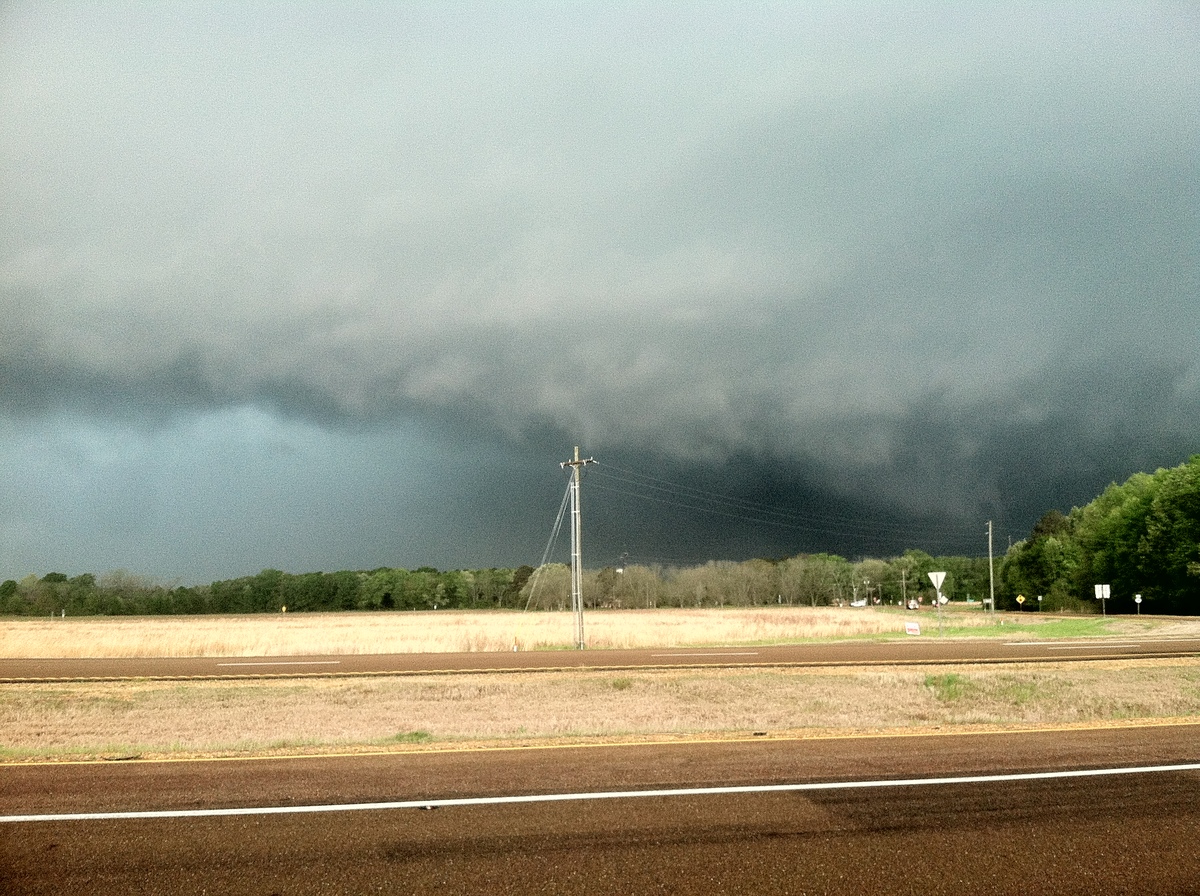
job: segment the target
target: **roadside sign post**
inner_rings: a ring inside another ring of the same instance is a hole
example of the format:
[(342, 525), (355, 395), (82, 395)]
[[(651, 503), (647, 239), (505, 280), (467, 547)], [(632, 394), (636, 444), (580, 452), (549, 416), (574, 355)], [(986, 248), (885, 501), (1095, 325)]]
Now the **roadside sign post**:
[(943, 571), (928, 572), (928, 576), (935, 588), (936, 594), (936, 602), (938, 615), (939, 637), (942, 637), (942, 619), (941, 610), (942, 602), (941, 586), (944, 580), (946, 573)]
[(1019, 606), (1019, 610), (1023, 609), (1023, 605), (1026, 599), (1023, 594), (1019, 594), (1016, 599)]
[(1038, 604), (1038, 611), (1040, 612), (1042, 608), (1042, 605), (1043, 595), (1039, 595), (1037, 596)]
[(1142, 602), (1142, 595), (1139, 593), (1135, 595), (1135, 603), (1137, 606), (1137, 613), (1140, 617), (1140, 606)]
[(1111, 584), (1097, 584), (1094, 586), (1096, 599), (1101, 602), (1102, 610), (1102, 615), (1106, 615), (1106, 602), (1111, 596)]

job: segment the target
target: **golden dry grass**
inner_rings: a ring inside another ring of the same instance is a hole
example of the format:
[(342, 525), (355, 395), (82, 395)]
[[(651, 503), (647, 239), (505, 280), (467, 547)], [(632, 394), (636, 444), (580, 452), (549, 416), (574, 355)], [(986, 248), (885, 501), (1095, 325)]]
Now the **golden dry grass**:
[[(247, 681), (21, 684), (0, 686), (0, 758), (206, 754), (413, 748), (414, 743), (445, 745), (562, 739), (648, 738), (968, 726), (1065, 725), (1120, 720), (1200, 717), (1200, 659), (1079, 664), (818, 670), (784, 669), (582, 672)], [(432, 613), (322, 614), (235, 617), (0, 619), (0, 657), (297, 655), (502, 650), (569, 646), (574, 621), (569, 613), (441, 612)], [(893, 611), (762, 607), (714, 610), (601, 611), (587, 614), (588, 642), (592, 648), (751, 644), (898, 633), (909, 615)], [(1195, 636), (1197, 620), (1111, 619), (1087, 632)], [(964, 632), (972, 626), (1041, 625), (1057, 634), (1063, 624), (1048, 617), (993, 617), (964, 609), (945, 613), (947, 625)], [(920, 617), (928, 632), (937, 622), (928, 610)]]
[[(574, 641), (573, 615), (560, 612), (438, 611), (416, 612), (249, 615), (240, 616), (21, 618), (0, 619), (0, 657), (297, 656), (388, 653), (497, 651), (568, 648)], [(907, 615), (897, 611), (862, 608), (759, 607), (716, 609), (605, 610), (585, 613), (587, 644), (594, 649), (777, 643), (805, 640), (903, 633)], [(946, 612), (947, 625), (991, 627), (996, 621), (976, 609)], [(936, 625), (934, 613), (926, 610), (920, 619), (927, 627)]]
[(277, 750), (322, 752), (337, 749), (407, 749), (425, 740), (438, 745), (572, 738), (591, 739), (714, 736), (758, 732), (777, 734), (967, 726), (1056, 725), (1200, 716), (1200, 659), (1075, 664), (826, 670), (671, 670), (636, 672), (580, 672), (187, 683), (150, 681), (6, 686), (0, 692), (0, 756), (11, 761), (37, 757), (210, 754), (240, 754)]

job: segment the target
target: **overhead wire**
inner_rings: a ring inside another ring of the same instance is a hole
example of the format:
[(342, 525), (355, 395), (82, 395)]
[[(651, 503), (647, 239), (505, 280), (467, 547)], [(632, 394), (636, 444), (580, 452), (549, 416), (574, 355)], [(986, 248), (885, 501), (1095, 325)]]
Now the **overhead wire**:
[(540, 579), (538, 575), (546, 566), (549, 556), (558, 538), (569, 504), (571, 489), (572, 484), (568, 483), (554, 524), (540, 563), (533, 573), (529, 596), (525, 608), (527, 612), (536, 594)]
[(792, 531), (857, 538), (877, 544), (883, 544), (898, 535), (915, 535), (925, 539), (966, 544), (966, 537), (959, 527), (948, 527), (918, 522), (900, 523), (884, 521), (869, 521), (843, 514), (801, 512), (770, 507), (759, 502), (685, 485), (655, 476), (608, 464), (598, 463), (591, 469), (589, 479), (599, 477), (601, 482), (591, 482), (591, 489), (685, 510), (699, 511), (715, 516)]
[[(683, 485), (630, 470), (606, 465), (597, 469), (600, 474), (610, 469), (620, 474), (608, 477), (615, 481), (667, 493), (668, 497), (652, 497), (640, 492), (630, 492), (608, 486), (594, 486), (610, 491), (695, 509), (715, 505), (728, 507), (721, 512), (736, 516), (742, 511), (753, 515), (750, 521), (768, 521), (776, 519), (783, 523), (811, 522), (815, 524), (831, 523), (848, 526), (850, 531), (886, 528), (901, 532), (911, 530), (911, 524), (865, 522), (859, 517), (843, 514), (800, 512), (770, 507), (762, 503)], [(703, 503), (698, 505), (672, 499), (672, 495)], [(958, 530), (932, 526), (932, 531), (949, 533)]]

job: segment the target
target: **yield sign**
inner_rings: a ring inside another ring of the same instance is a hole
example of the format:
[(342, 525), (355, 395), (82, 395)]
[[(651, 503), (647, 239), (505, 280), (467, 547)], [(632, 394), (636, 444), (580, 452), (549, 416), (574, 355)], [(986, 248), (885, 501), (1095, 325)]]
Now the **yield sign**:
[(928, 572), (927, 574), (936, 589), (940, 594), (940, 588), (946, 574), (943, 570), (936, 572)]

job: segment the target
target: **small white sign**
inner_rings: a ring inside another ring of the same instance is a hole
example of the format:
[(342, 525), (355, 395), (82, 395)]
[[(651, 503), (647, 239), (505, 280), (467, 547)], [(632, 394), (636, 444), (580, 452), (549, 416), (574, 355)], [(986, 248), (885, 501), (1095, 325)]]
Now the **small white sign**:
[(1111, 588), (1110, 584), (1095, 584), (1095, 595), (1097, 600), (1105, 600), (1110, 599)]
[(914, 636), (919, 636), (921, 633), (920, 628), (920, 624), (916, 622), (910, 621), (905, 625), (906, 634)]

